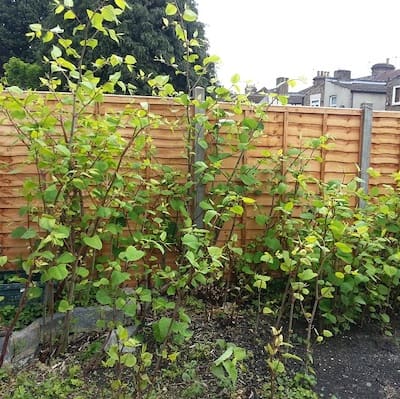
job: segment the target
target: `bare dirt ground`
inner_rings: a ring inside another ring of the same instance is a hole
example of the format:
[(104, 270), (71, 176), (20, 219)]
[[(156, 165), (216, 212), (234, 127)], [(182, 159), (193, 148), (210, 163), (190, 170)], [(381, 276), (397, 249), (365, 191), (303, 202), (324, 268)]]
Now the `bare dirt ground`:
[(321, 398), (331, 398), (333, 394), (337, 399), (400, 399), (400, 331), (396, 329), (393, 337), (387, 337), (383, 335), (372, 326), (366, 326), (362, 329), (358, 328), (342, 335), (331, 339), (322, 345), (316, 347), (314, 358), (318, 381), (317, 390)]
[[(211, 318), (206, 316), (204, 312), (195, 312), (192, 316), (192, 326), (193, 336), (180, 351), (178, 361), (174, 364), (165, 365), (160, 377), (153, 387), (156, 395), (151, 398), (176, 399), (196, 398), (203, 399), (270, 399), (265, 386), (269, 380), (264, 347), (270, 338), (268, 319), (261, 319), (256, 331), (255, 315), (251, 311), (241, 313), (232, 318), (223, 311), (213, 313)], [(292, 396), (283, 394), (278, 398), (291, 399), (321, 398), (326, 399), (400, 399), (400, 317), (394, 321), (393, 337), (386, 337), (372, 324), (365, 325), (329, 339), (314, 348), (314, 368), (316, 372), (317, 384), (314, 388), (315, 393)], [(108, 397), (105, 391), (99, 389), (107, 386), (106, 381), (112, 381), (112, 370), (103, 368), (99, 362), (96, 366), (87, 350), (93, 340), (105, 338), (99, 335), (90, 338), (82, 336), (71, 345), (67, 354), (48, 365), (39, 362), (24, 368), (24, 372), (31, 372), (29, 379), (40, 381), (58, 370), (68, 370), (69, 364), (79, 364), (83, 371), (80, 377), (86, 385), (94, 388), (87, 392), (85, 399)], [(219, 338), (247, 349), (248, 357), (239, 373), (237, 385), (234, 390), (228, 390), (220, 384), (210, 372), (210, 365), (222, 354), (214, 344)], [(0, 381), (0, 398), (13, 398), (12, 391), (16, 386), (18, 371), (14, 376)], [(46, 361), (46, 350), (37, 355), (42, 361)], [(296, 363), (290, 364), (294, 370), (302, 368)], [(66, 397), (71, 399), (78, 397), (71, 394)], [(197, 384), (198, 391), (190, 390)], [(128, 395), (123, 398), (136, 398)]]

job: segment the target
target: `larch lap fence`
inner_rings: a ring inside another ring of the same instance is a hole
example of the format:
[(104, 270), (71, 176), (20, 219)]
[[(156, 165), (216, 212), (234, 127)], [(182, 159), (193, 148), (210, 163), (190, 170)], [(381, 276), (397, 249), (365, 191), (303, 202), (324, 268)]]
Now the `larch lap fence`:
[[(365, 180), (365, 187), (392, 183), (391, 175), (400, 169), (400, 112), (375, 112), (369, 104), (363, 104), (362, 109), (315, 108), (301, 107), (269, 107), (268, 118), (264, 125), (264, 135), (257, 139), (257, 148), (247, 151), (242, 161), (251, 164), (261, 158), (264, 151), (284, 151), (291, 147), (299, 148), (310, 139), (328, 135), (332, 138), (335, 147), (323, 154), (324, 162), (311, 162), (308, 171), (323, 181), (328, 181), (334, 179), (346, 182), (358, 175)], [(26, 241), (11, 238), (11, 232), (25, 221), (19, 214), (19, 207), (26, 205), (22, 193), (22, 186), (26, 177), (35, 177), (35, 167), (26, 164), (27, 156), (26, 146), (19, 142), (12, 124), (3, 123), (0, 127), (0, 186), (0, 244), (1, 254), (13, 259), (27, 252)], [(185, 125), (181, 124), (172, 131), (166, 126), (161, 126), (150, 132), (154, 144), (157, 149), (156, 157), (160, 163), (186, 170), (188, 166), (185, 145)], [(146, 102), (151, 112), (173, 121), (184, 116), (186, 109), (170, 100), (148, 97), (107, 96), (105, 102), (95, 108), (94, 112), (100, 114), (121, 110), (128, 104)], [(251, 217), (245, 215), (240, 239), (243, 243), (260, 233), (260, 226), (256, 225)], [(368, 178), (367, 167), (372, 167), (381, 173), (380, 177)], [(267, 194), (257, 197), (257, 203), (268, 205), (269, 199)], [(245, 112), (249, 117), (253, 114), (249, 107)], [(192, 113), (201, 111), (192, 108)]]

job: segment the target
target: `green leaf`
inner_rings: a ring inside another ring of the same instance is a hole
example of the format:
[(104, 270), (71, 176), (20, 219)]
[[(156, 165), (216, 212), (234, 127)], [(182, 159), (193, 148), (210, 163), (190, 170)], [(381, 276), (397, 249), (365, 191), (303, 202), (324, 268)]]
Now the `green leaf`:
[(221, 366), (219, 366), (213, 365), (210, 370), (211, 370), (212, 374), (220, 380), (223, 381), (226, 379), (223, 367)]
[(390, 316), (388, 314), (384, 313), (380, 315), (381, 319), (384, 323), (390, 323)]
[(277, 192), (280, 196), (281, 195), (287, 192), (289, 187), (288, 185), (282, 182), (278, 184)]
[(73, 310), (74, 306), (71, 304), (69, 304), (67, 300), (63, 299), (64, 300), (61, 300), (58, 307), (58, 311), (62, 313), (65, 313), (69, 311)]
[(238, 372), (236, 366), (234, 362), (230, 360), (228, 360), (223, 363), (223, 366), (227, 373), (231, 382), (235, 385), (237, 381), (238, 376)]
[(51, 51), (51, 55), (54, 60), (62, 56), (62, 52), (60, 48), (54, 45), (53, 46), (53, 47)]
[(285, 372), (285, 367), (283, 363), (279, 360), (277, 359), (273, 359), (271, 360), (267, 360), (267, 363), (270, 369), (276, 374), (281, 374)]
[(112, 303), (113, 302), (111, 297), (108, 292), (104, 289), (99, 289), (96, 293), (96, 300), (102, 305), (111, 305)]
[(119, 254), (119, 258), (122, 260), (129, 262), (133, 262), (137, 261), (141, 259), (145, 256), (146, 253), (144, 251), (140, 250), (133, 246), (128, 246), (127, 249)]
[(121, 285), (124, 282), (130, 279), (130, 274), (126, 272), (122, 272), (117, 270), (114, 270), (111, 275), (111, 283), (114, 288)]
[(240, 179), (245, 185), (249, 186), (253, 185), (257, 183), (257, 181), (252, 175), (242, 174), (240, 175)]
[(88, 277), (89, 273), (89, 270), (87, 268), (83, 267), (78, 267), (76, 272), (78, 276), (83, 277), (81, 278), (85, 278)]
[(66, 157), (70, 157), (71, 156), (71, 152), (65, 145), (59, 144), (55, 146), (55, 148), (58, 152), (60, 154)]
[(134, 367), (137, 363), (137, 359), (135, 355), (131, 353), (125, 353), (121, 358), (121, 363), (127, 367), (130, 368)]
[(64, 239), (69, 237), (70, 233), (70, 229), (68, 226), (64, 226), (61, 225), (57, 226), (53, 229), (52, 234), (55, 238), (60, 239)]
[(263, 262), (268, 263), (273, 263), (274, 258), (272, 256), (269, 252), (264, 252), (265, 253), (261, 256), (260, 260)]
[(187, 233), (182, 238), (182, 243), (186, 246), (194, 250), (196, 250), (198, 249), (200, 244), (199, 243), (198, 239), (195, 235)]
[(102, 15), (105, 21), (112, 22), (116, 21), (116, 15), (114, 11), (115, 10), (113, 6), (109, 5), (102, 7), (101, 11), (101, 15)]
[(333, 220), (329, 225), (329, 227), (333, 234), (335, 239), (337, 240), (340, 239), (343, 235), (346, 229), (346, 227), (342, 222), (337, 220)]
[(223, 253), (223, 248), (219, 247), (212, 246), (207, 248), (208, 252), (212, 258), (217, 258), (217, 259), (221, 257)]
[(184, 12), (183, 15), (183, 19), (187, 22), (193, 22), (197, 20), (197, 14), (193, 11), (187, 8)]
[[(46, 188), (43, 194), (43, 199), (48, 203), (53, 203), (55, 202), (59, 194), (58, 193), (58, 189), (56, 185), (54, 184)], [(50, 215), (49, 218), (51, 218)]]
[(137, 306), (136, 302), (132, 301), (130, 301), (124, 306), (123, 310), (126, 315), (130, 317), (135, 317), (137, 312)]
[(292, 201), (290, 201), (288, 202), (283, 205), (283, 209), (284, 211), (289, 213), (293, 210), (294, 204)]
[(384, 263), (383, 269), (385, 274), (390, 277), (394, 277), (397, 273), (398, 269), (396, 267), (385, 264)]
[(175, 5), (171, 3), (167, 3), (165, 10), (166, 15), (171, 16), (175, 15), (177, 12), (178, 11), (176, 6)]
[(301, 357), (291, 353), (283, 353), (282, 356), (285, 359), (289, 359), (294, 360), (300, 362), (304, 361), (303, 360)]
[(99, 236), (97, 235), (91, 236), (93, 237), (86, 236), (83, 238), (83, 242), (89, 247), (97, 250), (101, 250), (102, 248), (102, 242)]
[(346, 253), (350, 253), (352, 252), (352, 248), (347, 244), (342, 242), (336, 242), (335, 245), (341, 252)]
[(137, 289), (136, 292), (139, 297), (140, 301), (144, 302), (149, 303), (152, 301), (152, 294), (150, 289), (146, 289), (141, 287)]
[(26, 227), (20, 226), (19, 226), (12, 231), (11, 236), (13, 238), (21, 238), (24, 234), (26, 230)]
[(231, 344), (220, 357), (214, 361), (214, 363), (217, 367), (218, 366), (227, 360), (231, 357), (233, 353), (233, 348)]
[(28, 293), (28, 299), (33, 299), (40, 298), (42, 296), (43, 290), (41, 287), (30, 287)]
[(31, 239), (36, 237), (37, 236), (37, 232), (33, 229), (32, 228), (28, 228), (20, 238), (23, 239)]
[(236, 84), (239, 83), (240, 79), (240, 75), (236, 73), (236, 74), (233, 75), (230, 80), (232, 84)]
[(8, 257), (6, 256), (0, 256), (0, 267), (4, 266), (7, 262), (8, 261)]
[(312, 270), (310, 269), (306, 269), (302, 272), (298, 273), (298, 277), (303, 281), (308, 281), (316, 277), (319, 275)]
[(333, 333), (331, 331), (324, 329), (322, 333), (324, 337), (329, 338), (333, 336)]
[(323, 287), (321, 290), (321, 296), (324, 298), (334, 298), (333, 294), (334, 290), (334, 287)]
[(64, 280), (68, 275), (69, 274), (68, 272), (67, 265), (63, 264), (61, 264), (54, 266), (50, 267), (48, 271), (47, 272), (47, 276), (51, 279), (55, 280), (60, 281)]
[(172, 322), (173, 322), (171, 318), (166, 317), (162, 317), (159, 321), (154, 323), (153, 326), (153, 331), (154, 337), (158, 343), (163, 343), (166, 338)]
[(266, 306), (266, 307), (263, 308), (263, 314), (273, 314), (274, 312), (271, 308)]
[(210, 55), (212, 56), (205, 57), (203, 61), (203, 65), (205, 66), (211, 63), (218, 63), (220, 61), (220, 57), (216, 55)]

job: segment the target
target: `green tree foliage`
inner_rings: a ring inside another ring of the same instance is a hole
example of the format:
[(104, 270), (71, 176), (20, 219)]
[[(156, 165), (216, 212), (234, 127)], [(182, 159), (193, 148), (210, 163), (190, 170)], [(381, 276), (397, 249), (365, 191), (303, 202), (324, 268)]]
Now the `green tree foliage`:
[[(188, 86), (193, 87), (196, 83), (206, 87), (215, 74), (214, 68), (210, 64), (207, 74), (200, 77), (195, 75), (192, 69), (186, 71), (184, 58), (185, 52), (184, 44), (177, 37), (173, 26), (166, 25), (163, 21), (167, 0), (137, 0), (128, 2), (130, 5), (123, 14), (118, 16), (120, 23), (115, 29), (115, 33), (118, 39), (118, 43), (107, 33), (97, 35), (98, 47), (84, 55), (87, 66), (101, 56), (107, 58), (117, 50), (122, 57), (132, 53), (137, 58), (136, 71), (143, 71), (142, 77), (134, 75), (128, 71), (122, 71), (122, 80), (126, 83), (131, 83), (136, 87), (135, 94), (151, 94), (151, 88), (147, 85), (145, 77), (161, 75), (170, 75), (170, 81), (177, 90), (187, 91)], [(40, 23), (46, 28), (53, 28), (57, 26), (64, 26), (64, 13), (55, 13), (47, 11), (58, 6), (52, 1), (48, 2), (32, 1), (5, 1), (0, 4), (13, 3), (11, 16), (26, 15), (23, 21), (19, 21), (19, 27), (16, 33), (13, 27), (13, 23), (5, 24), (2, 19), (7, 20), (6, 9), (0, 11), (0, 31), (5, 30), (4, 37), (13, 38), (15, 45), (4, 43), (3, 48), (18, 48), (18, 50), (1, 55), (5, 62), (12, 56), (17, 56), (26, 62), (35, 59), (40, 62), (45, 54), (49, 54), (49, 44), (33, 44), (29, 45), (25, 33), (29, 30), (28, 25), (34, 21)], [(199, 45), (196, 51), (199, 57), (197, 62), (201, 63), (207, 55), (207, 49), (208, 45), (205, 36), (204, 25), (197, 20), (187, 25), (188, 36), (192, 37), (195, 31)], [(74, 11), (83, 24), (88, 20), (87, 10), (99, 8), (107, 4), (115, 4), (110, 0), (81, 0), (74, 3)], [(74, 38), (75, 44), (82, 39), (82, 32), (73, 32), (70, 26), (71, 32), (66, 32)], [(195, 0), (186, 1), (187, 8), (196, 11), (196, 5)], [(104, 81), (110, 70), (103, 68), (98, 74)], [(179, 8), (184, 9), (184, 0), (177, 0)], [(23, 7), (20, 3), (25, 4), (25, 14), (19, 10)], [(23, 87), (25, 83), (21, 81), (19, 85)], [(66, 3), (59, 0), (59, 5)]]
[(40, 78), (42, 75), (43, 71), (41, 66), (35, 63), (29, 63), (25, 62), (19, 58), (15, 57), (11, 57), (8, 62), (4, 66), (4, 79), (7, 84), (11, 86), (18, 86), (23, 89), (38, 89), (40, 86)]
[(27, 62), (32, 62), (35, 58), (34, 49), (30, 44), (25, 35), (29, 29), (29, 25), (32, 21), (39, 22), (48, 15), (49, 9), (49, 2), (41, 0), (0, 0), (0, 74), (3, 72), (5, 63), (12, 57), (18, 57)]

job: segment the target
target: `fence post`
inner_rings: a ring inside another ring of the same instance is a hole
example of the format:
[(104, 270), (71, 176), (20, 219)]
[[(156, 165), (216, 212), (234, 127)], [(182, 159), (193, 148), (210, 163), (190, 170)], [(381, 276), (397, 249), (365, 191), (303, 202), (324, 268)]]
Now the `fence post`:
[[(200, 176), (196, 175), (195, 176), (194, 208), (194, 222), (198, 228), (204, 228), (203, 220), (204, 214), (204, 210), (200, 206), (201, 201), (203, 201), (205, 197), (205, 185), (201, 183)], [(204, 140), (204, 128), (202, 124), (198, 123), (195, 126), (195, 141), (194, 148), (195, 152), (194, 161), (195, 163), (199, 161), (204, 162), (205, 158), (205, 150), (202, 146), (200, 142)], [(205, 92), (204, 88), (200, 87), (195, 87), (194, 92), (194, 98), (201, 103), (205, 101)], [(200, 107), (195, 106), (195, 115), (201, 114), (205, 114), (205, 109)]]
[[(362, 103), (361, 106), (362, 114), (361, 137), (360, 169), (360, 176), (361, 180), (360, 186), (366, 194), (368, 193), (369, 181), (368, 169), (370, 166), (371, 144), (372, 128), (373, 111), (373, 107), (372, 103)], [(362, 198), (359, 205), (361, 208), (365, 208), (365, 202)]]

